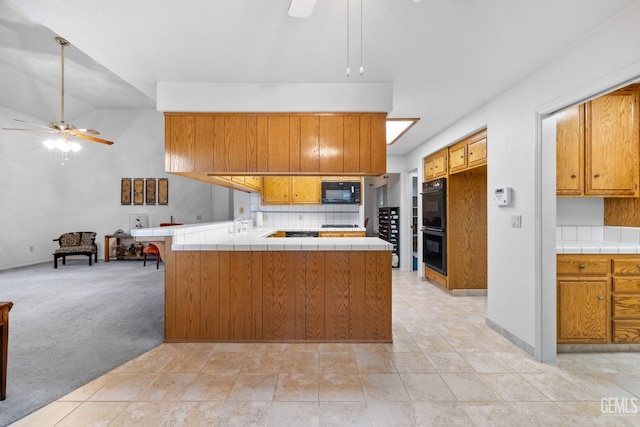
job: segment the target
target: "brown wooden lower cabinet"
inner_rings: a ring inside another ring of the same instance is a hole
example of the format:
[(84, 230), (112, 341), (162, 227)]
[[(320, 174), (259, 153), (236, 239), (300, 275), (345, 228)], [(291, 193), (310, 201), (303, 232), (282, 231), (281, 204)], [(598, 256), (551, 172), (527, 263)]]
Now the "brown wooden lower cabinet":
[(309, 341), (376, 342), (391, 342), (391, 284), (390, 251), (170, 251), (165, 258), (165, 342), (234, 341), (279, 341), (286, 342)]
[(640, 343), (640, 255), (557, 255), (557, 309), (558, 343), (614, 343), (621, 344)]

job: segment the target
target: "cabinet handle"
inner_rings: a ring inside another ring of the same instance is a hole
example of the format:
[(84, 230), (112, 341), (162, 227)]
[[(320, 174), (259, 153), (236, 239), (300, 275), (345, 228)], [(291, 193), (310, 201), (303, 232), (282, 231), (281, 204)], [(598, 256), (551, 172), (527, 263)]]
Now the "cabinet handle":
[(473, 154), (473, 152), (469, 152), (469, 156), (472, 156)]
[(585, 264), (581, 264), (580, 267), (580, 269), (584, 270), (585, 268), (586, 270), (586, 265)]
[(571, 175), (571, 178), (575, 179), (576, 177), (577, 179), (577, 173), (576, 175), (575, 173)]
[(602, 301), (606, 298), (604, 296), (598, 296), (598, 300)]
[(594, 178), (599, 178), (600, 176), (600, 174), (594, 174)]
[(464, 156), (462, 155), (459, 156), (461, 157), (459, 158), (464, 159)]

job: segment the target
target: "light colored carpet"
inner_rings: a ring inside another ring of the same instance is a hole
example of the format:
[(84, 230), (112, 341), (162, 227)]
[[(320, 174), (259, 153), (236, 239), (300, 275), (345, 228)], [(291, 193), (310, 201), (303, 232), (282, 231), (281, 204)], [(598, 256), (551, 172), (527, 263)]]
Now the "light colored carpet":
[(153, 262), (144, 267), (139, 261), (113, 261), (105, 264), (101, 259), (90, 268), (86, 257), (67, 258), (67, 265), (54, 269), (53, 262), (15, 269), (0, 271), (0, 301), (11, 301), (15, 304), (10, 313), (7, 397), (5, 401), (0, 401), (0, 426), (5, 426), (158, 345), (163, 342), (164, 304), (164, 270), (162, 265), (157, 271)]

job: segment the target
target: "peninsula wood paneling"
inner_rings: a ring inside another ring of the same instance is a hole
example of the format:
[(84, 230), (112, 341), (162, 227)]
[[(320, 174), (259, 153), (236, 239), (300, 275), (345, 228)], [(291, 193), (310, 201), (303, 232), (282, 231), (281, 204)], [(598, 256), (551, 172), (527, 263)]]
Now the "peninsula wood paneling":
[(201, 336), (205, 339), (221, 339), (219, 315), (220, 317), (220, 257), (219, 252), (211, 251), (203, 251), (201, 254), (201, 280), (202, 284), (201, 289)]
[(309, 340), (321, 340), (325, 338), (324, 311), (325, 302), (324, 293), (324, 252), (318, 252), (310, 251), (296, 253), (295, 273), (296, 281), (296, 339)]
[(390, 254), (385, 252), (375, 252), (375, 256), (368, 256), (366, 259), (366, 289), (365, 304), (366, 326), (365, 338), (372, 340), (376, 340), (391, 336), (391, 317), (392, 313), (391, 300), (391, 290), (384, 285), (391, 282), (391, 270), (387, 267), (391, 264)]
[(200, 327), (201, 315), (201, 272), (200, 268), (201, 264), (201, 256), (200, 252), (176, 252), (175, 256), (177, 265), (176, 272), (176, 278), (179, 278), (180, 285), (176, 290), (176, 332), (177, 336), (187, 339), (198, 339), (201, 335)]
[(263, 253), (263, 286), (264, 290), (263, 297), (263, 337), (267, 340), (293, 340), (295, 336), (295, 326), (294, 322), (295, 314), (295, 288), (294, 263), (289, 253), (274, 251)]
[(176, 305), (177, 301), (176, 292), (177, 288), (176, 273), (177, 262), (175, 256), (176, 252), (172, 251), (171, 247), (172, 241), (172, 237), (165, 237), (165, 244), (163, 261), (165, 266), (165, 308), (164, 323), (165, 339), (177, 339), (176, 324), (176, 312), (177, 308)]
[(229, 335), (229, 339), (242, 340), (252, 339), (252, 301), (251, 252), (238, 251), (231, 254), (229, 258), (229, 282), (228, 282), (230, 298), (229, 315), (230, 320)]
[(348, 254), (337, 252), (333, 253), (325, 252), (325, 275), (326, 279), (325, 298), (325, 335), (328, 340), (349, 340), (351, 336), (350, 332), (351, 328), (350, 321), (350, 310), (352, 302), (352, 291), (350, 288), (350, 260)]
[(255, 251), (251, 252), (229, 251), (195, 251), (173, 252), (169, 250), (165, 262), (166, 283), (165, 340), (169, 342), (194, 341), (344, 341), (391, 342), (391, 283), (390, 252), (362, 251)]

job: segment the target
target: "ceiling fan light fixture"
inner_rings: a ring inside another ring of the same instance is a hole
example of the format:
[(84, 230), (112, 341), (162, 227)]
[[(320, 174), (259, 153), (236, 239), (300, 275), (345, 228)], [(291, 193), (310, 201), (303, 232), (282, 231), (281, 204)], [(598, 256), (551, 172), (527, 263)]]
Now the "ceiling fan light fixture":
[(312, 13), (316, 3), (316, 0), (291, 0), (291, 2), (288, 11), (288, 15), (292, 17), (299, 18), (305, 18), (309, 17)]

